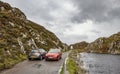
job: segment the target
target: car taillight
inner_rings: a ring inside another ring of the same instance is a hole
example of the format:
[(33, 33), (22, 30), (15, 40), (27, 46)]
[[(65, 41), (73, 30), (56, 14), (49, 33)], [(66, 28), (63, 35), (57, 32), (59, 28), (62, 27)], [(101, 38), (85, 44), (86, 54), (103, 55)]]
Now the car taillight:
[(48, 55), (45, 55), (45, 57), (48, 57)]
[(45, 58), (48, 58), (48, 56), (45, 56)]

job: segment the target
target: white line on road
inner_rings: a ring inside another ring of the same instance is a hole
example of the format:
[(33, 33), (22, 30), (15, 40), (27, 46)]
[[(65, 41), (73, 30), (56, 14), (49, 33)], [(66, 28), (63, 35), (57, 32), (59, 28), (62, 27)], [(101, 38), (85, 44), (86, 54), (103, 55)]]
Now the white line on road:
[(59, 72), (58, 70), (58, 74), (60, 74), (61, 70), (62, 72), (63, 63), (60, 67)]
[[(64, 62), (63, 63), (60, 67), (59, 72), (58, 70), (58, 74), (60, 74), (60, 73), (62, 70), (63, 64), (65, 64), (64, 67), (65, 68), (67, 60), (68, 58), (68, 54), (67, 52), (67, 57), (66, 57)], [(63, 54), (65, 54), (64, 52)], [(67, 69), (65, 69), (63, 69), (65, 70)], [(65, 74), (65, 71), (64, 72)]]
[(64, 73), (67, 74), (67, 64), (68, 56), (65, 60), (64, 71), (65, 69)]

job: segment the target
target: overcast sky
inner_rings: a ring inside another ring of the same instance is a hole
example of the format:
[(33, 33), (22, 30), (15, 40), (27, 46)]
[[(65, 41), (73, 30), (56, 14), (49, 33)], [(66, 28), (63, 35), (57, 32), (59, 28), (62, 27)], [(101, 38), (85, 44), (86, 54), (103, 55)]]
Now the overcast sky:
[(49, 30), (55, 33), (60, 39), (62, 41), (68, 44), (84, 41), (90, 42), (95, 40), (96, 38), (101, 37), (107, 37), (111, 35), (120, 31), (120, 0), (1, 0), (7, 2), (13, 6), (14, 7), (16, 7), (20, 9), (26, 14), (27, 18), (37, 23), (42, 25)]

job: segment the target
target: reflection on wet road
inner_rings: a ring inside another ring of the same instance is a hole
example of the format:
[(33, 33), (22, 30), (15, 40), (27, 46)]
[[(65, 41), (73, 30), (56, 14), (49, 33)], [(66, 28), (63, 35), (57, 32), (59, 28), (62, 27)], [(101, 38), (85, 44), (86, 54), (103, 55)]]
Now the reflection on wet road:
[(88, 53), (80, 53), (80, 60), (83, 64), (84, 65), (80, 67), (84, 68), (89, 74), (120, 74), (120, 55), (116, 55), (104, 54)]

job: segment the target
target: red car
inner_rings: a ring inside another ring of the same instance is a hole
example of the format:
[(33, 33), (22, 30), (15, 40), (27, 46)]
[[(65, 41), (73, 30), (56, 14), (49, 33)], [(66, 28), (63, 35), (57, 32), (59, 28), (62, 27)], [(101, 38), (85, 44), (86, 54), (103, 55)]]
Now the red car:
[(61, 59), (62, 57), (62, 53), (60, 49), (50, 49), (48, 53), (46, 54), (45, 59), (46, 61), (51, 60), (57, 60), (57, 61)]

